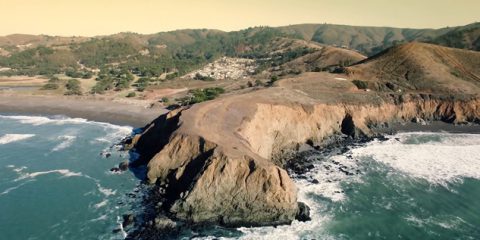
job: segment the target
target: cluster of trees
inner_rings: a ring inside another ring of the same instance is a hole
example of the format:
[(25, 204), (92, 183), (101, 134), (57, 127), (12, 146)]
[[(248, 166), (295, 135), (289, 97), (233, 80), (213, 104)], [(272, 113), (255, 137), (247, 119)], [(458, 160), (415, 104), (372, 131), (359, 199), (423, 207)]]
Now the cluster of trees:
[(82, 95), (81, 82), (77, 79), (70, 79), (65, 83), (57, 77), (51, 77), (47, 83), (43, 86), (42, 86), (41, 90), (56, 90), (60, 88), (60, 85), (64, 84), (66, 90), (64, 94), (67, 95)]
[(0, 57), (0, 66), (8, 67), (12, 69), (1, 73), (4, 75), (24, 75), (29, 76), (42, 75), (46, 76), (64, 72), (65, 69), (69, 67), (74, 67), (76, 63), (73, 57), (70, 55), (68, 50), (55, 50), (48, 47), (41, 46), (34, 48), (18, 52), (15, 52), (8, 57)]
[(219, 87), (213, 87), (215, 88), (196, 89), (190, 90), (188, 95), (186, 97), (179, 99), (178, 100), (179, 103), (184, 106), (198, 103), (210, 100), (212, 100), (218, 97), (219, 95), (224, 93), (225, 91), (223, 88)]
[(69, 68), (65, 71), (65, 75), (70, 77), (72, 78), (76, 78), (89, 79), (93, 77), (93, 72), (86, 70), (78, 70), (74, 68)]
[(106, 91), (114, 89), (118, 91), (130, 88), (131, 83), (135, 78), (133, 74), (127, 69), (123, 68), (110, 67), (108, 68), (103, 68), (96, 79), (97, 82), (93, 88), (92, 87), (91, 93), (98, 94), (102, 94)]

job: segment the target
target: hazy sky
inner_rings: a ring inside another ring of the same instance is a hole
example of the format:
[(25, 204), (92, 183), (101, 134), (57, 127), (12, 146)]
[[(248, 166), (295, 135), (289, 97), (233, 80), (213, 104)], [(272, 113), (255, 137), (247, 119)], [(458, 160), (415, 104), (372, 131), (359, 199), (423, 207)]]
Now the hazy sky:
[(19, 33), (59, 35), (83, 35), (88, 36), (109, 34), (127, 31), (142, 33), (153, 33), (163, 31), (187, 28), (211, 28), (225, 30), (236, 30), (252, 26), (266, 25), (275, 26), (304, 23), (329, 23), (355, 25), (407, 27), (418, 28), (435, 28), (468, 24), (480, 20), (480, 0), (235, 0), (175, 0), (171, 1), (161, 0), (0, 0), (0, 35)]

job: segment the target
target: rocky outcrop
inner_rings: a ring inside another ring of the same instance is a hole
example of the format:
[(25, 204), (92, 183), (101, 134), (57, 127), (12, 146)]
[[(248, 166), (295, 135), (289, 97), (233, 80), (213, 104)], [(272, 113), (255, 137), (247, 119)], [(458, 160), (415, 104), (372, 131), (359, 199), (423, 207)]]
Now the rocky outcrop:
[(282, 167), (284, 163), (276, 159), (287, 149), (294, 149), (305, 142), (320, 142), (327, 137), (337, 134), (342, 134), (352, 137), (374, 134), (372, 127), (386, 123), (408, 121), (418, 118), (429, 120), (441, 120), (454, 123), (479, 122), (480, 110), (480, 100), (476, 98), (443, 98), (422, 94), (382, 96), (382, 102), (374, 104), (342, 103), (334, 104), (317, 101), (298, 91), (284, 88), (271, 88), (242, 95), (234, 95), (213, 101), (195, 105), (189, 109), (180, 109), (163, 116), (147, 127), (143, 134), (135, 138), (133, 143), (142, 156), (144, 163), (148, 163), (148, 180), (163, 189), (166, 201), (163, 207), (176, 218), (195, 223), (211, 222), (231, 226), (275, 225), (288, 223), (295, 219), (308, 220), (308, 208), (301, 203), (297, 203), (296, 188), (292, 180)]

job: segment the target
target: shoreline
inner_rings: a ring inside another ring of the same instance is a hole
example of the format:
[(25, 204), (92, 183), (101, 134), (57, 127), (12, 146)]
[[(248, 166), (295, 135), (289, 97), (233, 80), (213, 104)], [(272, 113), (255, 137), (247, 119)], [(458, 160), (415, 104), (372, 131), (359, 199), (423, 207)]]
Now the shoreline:
[(147, 108), (143, 106), (121, 102), (117, 102), (109, 100), (86, 98), (78, 98), (54, 96), (11, 95), (6, 95), (0, 94), (0, 115), (12, 115), (16, 114), (23, 115), (43, 116), (62, 115), (73, 118), (83, 118), (92, 121), (105, 122), (117, 125), (124, 125), (136, 128), (143, 127), (159, 116), (167, 112), (165, 108)]
[[(287, 171), (289, 176), (293, 179), (305, 179), (313, 184), (319, 184), (314, 180), (306, 176), (312, 169), (313, 163), (320, 161), (315, 158), (308, 158), (308, 156), (319, 155), (324, 158), (339, 155), (344, 155), (349, 151), (355, 148), (364, 147), (369, 143), (375, 140), (385, 141), (387, 135), (395, 135), (401, 133), (412, 133), (416, 132), (435, 133), (468, 134), (480, 134), (480, 124), (475, 124), (457, 125), (440, 121), (432, 121), (425, 124), (411, 122), (395, 123), (387, 127), (375, 129), (375, 135), (370, 137), (359, 137), (352, 139), (345, 136), (331, 135), (329, 140), (325, 140), (319, 143), (320, 147), (318, 149), (312, 146), (308, 146), (302, 150), (297, 150), (292, 154), (283, 156), (284, 160), (284, 164), (282, 168)], [(162, 189), (155, 185), (152, 188), (138, 196), (148, 197), (142, 201), (148, 202), (142, 206), (144, 207), (135, 217), (142, 216), (140, 221), (131, 223), (131, 228), (127, 233), (129, 238), (150, 238), (153, 236), (161, 236), (167, 238), (177, 238), (180, 231), (194, 229), (200, 226), (207, 227), (202, 231), (209, 231), (208, 226), (193, 224), (180, 220), (174, 220), (170, 218), (168, 213), (164, 210), (153, 215), (144, 214), (152, 211), (151, 207), (148, 203), (152, 201), (165, 203), (166, 199), (157, 194)], [(336, 163), (335, 166), (346, 175), (352, 175), (359, 174), (347, 169), (343, 169), (342, 163)], [(155, 222), (155, 219), (160, 219), (163, 227), (159, 229), (152, 225), (147, 224), (151, 221)], [(224, 226), (227, 231), (235, 232), (238, 227)], [(291, 226), (291, 224), (280, 224), (280, 226)], [(268, 225), (261, 227), (268, 227)]]
[(426, 132), (439, 133), (444, 132), (448, 133), (469, 134), (480, 134), (480, 124), (473, 123), (463, 124), (458, 124), (448, 123), (440, 121), (427, 121), (426, 124), (416, 123), (413, 122), (397, 123), (392, 124), (391, 126), (379, 129), (379, 128), (374, 129), (375, 132), (382, 135), (382, 136), (395, 134), (399, 133), (420, 132)]

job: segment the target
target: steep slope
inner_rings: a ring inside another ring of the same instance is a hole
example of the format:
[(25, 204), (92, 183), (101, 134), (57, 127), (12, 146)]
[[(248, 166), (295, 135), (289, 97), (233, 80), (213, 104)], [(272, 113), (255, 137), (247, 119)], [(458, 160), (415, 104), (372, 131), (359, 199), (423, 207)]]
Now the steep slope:
[(302, 56), (282, 65), (282, 69), (291, 69), (298, 70), (302, 72), (320, 71), (330, 67), (339, 66), (348, 66), (363, 60), (367, 57), (353, 50), (352, 50), (328, 46), (323, 46), (316, 51), (312, 53)]
[(480, 52), (480, 23), (476, 23), (468, 25), (462, 27), (458, 27), (453, 29), (445, 34), (433, 39), (431, 42), (440, 45), (458, 48), (475, 50)]
[(412, 91), (432, 93), (471, 94), (476, 92), (480, 86), (480, 54), (479, 52), (443, 47), (435, 45), (422, 43), (410, 43), (395, 47), (385, 51), (354, 66), (347, 68), (350, 77), (356, 79), (367, 82), (372, 89), (388, 91)]

